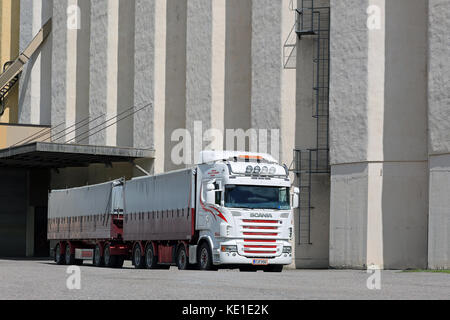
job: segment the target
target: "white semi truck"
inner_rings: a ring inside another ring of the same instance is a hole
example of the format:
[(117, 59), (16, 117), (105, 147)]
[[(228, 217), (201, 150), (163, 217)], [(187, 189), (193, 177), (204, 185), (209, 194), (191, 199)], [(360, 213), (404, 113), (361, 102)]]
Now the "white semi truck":
[(122, 267), (124, 260), (130, 259), (136, 268), (167, 268), (174, 264), (180, 269), (198, 268), (202, 270), (213, 270), (219, 267), (238, 268), (242, 271), (260, 270), (278, 272), (292, 262), (292, 250), (290, 242), (293, 236), (293, 207), (298, 207), (298, 189), (291, 190), (288, 167), (280, 165), (271, 155), (242, 152), (223, 152), (203, 151), (201, 155), (201, 164), (194, 167), (153, 176), (140, 177), (128, 181), (120, 180), (93, 186), (53, 191), (49, 194), (49, 215), (48, 238), (55, 241), (55, 261), (59, 264), (80, 264), (85, 260), (92, 259), (95, 266)]

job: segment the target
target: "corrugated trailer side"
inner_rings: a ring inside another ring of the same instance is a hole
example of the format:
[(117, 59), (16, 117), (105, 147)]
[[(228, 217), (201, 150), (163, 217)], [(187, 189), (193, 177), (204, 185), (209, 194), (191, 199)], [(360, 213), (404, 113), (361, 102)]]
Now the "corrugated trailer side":
[(111, 198), (114, 181), (106, 183), (77, 188), (62, 190), (54, 190), (49, 194), (48, 209), (48, 240), (78, 240), (101, 239), (111, 239), (116, 238), (119, 231), (114, 225), (114, 216), (111, 209)]
[(124, 187), (125, 199), (125, 206), (124, 224), (123, 228), (124, 232), (123, 236), (125, 241), (151, 241), (174, 240), (190, 240), (194, 233), (194, 206), (193, 195), (195, 183), (195, 171), (192, 169), (186, 169), (172, 172), (160, 175), (137, 178), (126, 182)]

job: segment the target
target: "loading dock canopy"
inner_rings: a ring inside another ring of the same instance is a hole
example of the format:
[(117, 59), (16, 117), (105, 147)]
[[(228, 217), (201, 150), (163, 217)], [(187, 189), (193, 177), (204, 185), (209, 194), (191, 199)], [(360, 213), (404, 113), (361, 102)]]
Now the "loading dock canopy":
[(52, 168), (56, 169), (70, 167), (86, 167), (91, 164), (110, 164), (116, 162), (128, 162), (143, 158), (154, 158), (154, 150), (114, 147), (68, 144), (37, 142), (34, 143), (0, 150), (0, 167), (31, 168)]

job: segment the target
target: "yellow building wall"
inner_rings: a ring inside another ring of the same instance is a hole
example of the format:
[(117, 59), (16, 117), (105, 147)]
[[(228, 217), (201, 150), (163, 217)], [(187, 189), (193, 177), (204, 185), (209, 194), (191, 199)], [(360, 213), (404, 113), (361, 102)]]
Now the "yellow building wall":
[[(19, 54), (20, 24), (20, 0), (1, 0), (0, 3), (0, 73), (2, 73), (4, 64), (9, 61), (16, 59)], [(18, 107), (19, 87), (17, 83), (12, 90), (8, 94), (6, 98), (6, 106), (4, 114), (0, 118), (0, 122), (5, 123), (18, 123)]]
[(10, 125), (0, 123), (0, 150), (7, 148), (16, 144), (22, 144), (26, 141), (30, 143), (38, 141), (45, 142), (50, 142), (50, 127), (38, 126)]

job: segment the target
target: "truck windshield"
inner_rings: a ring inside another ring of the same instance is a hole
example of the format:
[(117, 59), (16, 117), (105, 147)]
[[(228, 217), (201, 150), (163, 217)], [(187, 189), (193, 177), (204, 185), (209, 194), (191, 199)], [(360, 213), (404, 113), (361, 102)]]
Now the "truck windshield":
[(268, 209), (286, 210), (290, 209), (289, 196), (289, 188), (285, 187), (257, 186), (235, 185), (227, 185), (225, 188), (225, 206), (232, 208)]

